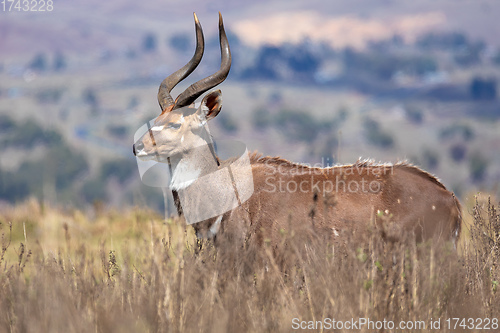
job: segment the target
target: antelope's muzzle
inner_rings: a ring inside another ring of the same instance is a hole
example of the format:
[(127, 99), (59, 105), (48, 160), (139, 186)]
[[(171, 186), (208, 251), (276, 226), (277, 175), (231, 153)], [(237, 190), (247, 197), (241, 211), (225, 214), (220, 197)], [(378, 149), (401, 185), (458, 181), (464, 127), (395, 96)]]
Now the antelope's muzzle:
[(138, 142), (134, 144), (133, 145), (133, 153), (136, 157), (137, 156), (137, 152), (139, 152), (144, 149), (144, 146), (142, 142)]

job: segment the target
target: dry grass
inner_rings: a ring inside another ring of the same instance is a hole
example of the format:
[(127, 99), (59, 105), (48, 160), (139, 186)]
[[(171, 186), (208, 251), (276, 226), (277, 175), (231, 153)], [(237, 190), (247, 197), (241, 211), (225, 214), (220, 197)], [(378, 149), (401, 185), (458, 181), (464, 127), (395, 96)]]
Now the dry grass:
[[(283, 234), (282, 242), (274, 249), (268, 245), (258, 249), (249, 246), (243, 247), (225, 238), (217, 249), (206, 243), (198, 254), (192, 230), (179, 220), (164, 221), (153, 213), (138, 209), (122, 211), (100, 211), (88, 216), (77, 211), (64, 211), (41, 207), (35, 202), (5, 209), (0, 217), (1, 252), (0, 257), (0, 332), (161, 332), (165, 331), (210, 332), (287, 332), (292, 330), (293, 317), (305, 321), (319, 321), (325, 318), (347, 321), (368, 318), (373, 321), (392, 320), (398, 325), (401, 320), (426, 321), (441, 319), (441, 332), (461, 331), (445, 328), (446, 318), (500, 318), (500, 300), (498, 295), (499, 267), (499, 213), (489, 204), (483, 212), (477, 204), (470, 240), (465, 242), (460, 256), (450, 246), (432, 242), (416, 245), (410, 234), (400, 243), (383, 243), (378, 230), (367, 236), (363, 246), (353, 244), (346, 235), (344, 242), (333, 245), (292, 234)], [(374, 332), (366, 327), (356, 331)], [(430, 331), (428, 327), (411, 332)]]

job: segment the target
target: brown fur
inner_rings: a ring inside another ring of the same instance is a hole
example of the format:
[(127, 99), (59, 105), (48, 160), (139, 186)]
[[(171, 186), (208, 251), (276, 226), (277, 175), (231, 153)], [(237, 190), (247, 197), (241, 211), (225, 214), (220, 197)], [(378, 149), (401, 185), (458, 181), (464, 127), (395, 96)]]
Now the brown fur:
[[(255, 240), (258, 244), (269, 241), (274, 244), (278, 242), (282, 232), (308, 233), (312, 235), (334, 239), (346, 232), (362, 235), (368, 228), (394, 223), (409, 231), (415, 232), (417, 241), (433, 239), (456, 241), (460, 235), (461, 225), (461, 208), (458, 200), (437, 178), (413, 165), (404, 162), (393, 164), (378, 164), (371, 161), (359, 161), (354, 164), (324, 168), (309, 167), (276, 157), (264, 157), (254, 152), (250, 157), (253, 172), (254, 192), (251, 198), (240, 207), (224, 215), (219, 233), (227, 233), (241, 241), (251, 239)], [(202, 234), (215, 222), (214, 218), (194, 225), (196, 231)], [(303, 185), (301, 189), (294, 191), (296, 185)]]

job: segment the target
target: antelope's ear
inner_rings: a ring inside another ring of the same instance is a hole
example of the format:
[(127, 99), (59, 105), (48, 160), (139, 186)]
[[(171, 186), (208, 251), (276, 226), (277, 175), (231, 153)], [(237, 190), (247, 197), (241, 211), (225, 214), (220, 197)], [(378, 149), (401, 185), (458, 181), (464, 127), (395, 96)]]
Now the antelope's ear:
[(200, 108), (196, 111), (202, 116), (207, 120), (214, 118), (220, 112), (222, 105), (221, 89), (210, 93), (204, 97), (201, 103)]

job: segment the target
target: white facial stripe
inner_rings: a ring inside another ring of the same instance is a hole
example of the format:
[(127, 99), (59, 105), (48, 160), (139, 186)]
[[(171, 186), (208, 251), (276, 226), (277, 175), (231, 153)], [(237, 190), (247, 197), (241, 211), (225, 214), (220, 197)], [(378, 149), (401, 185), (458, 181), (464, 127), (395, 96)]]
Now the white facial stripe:
[(195, 181), (196, 181), (201, 173), (201, 170), (197, 169), (192, 169), (187, 165), (179, 163), (173, 172), (173, 173), (170, 185), (170, 188), (177, 191), (182, 190), (188, 187)]
[(153, 131), (162, 131), (164, 128), (164, 126), (155, 126), (150, 129)]

